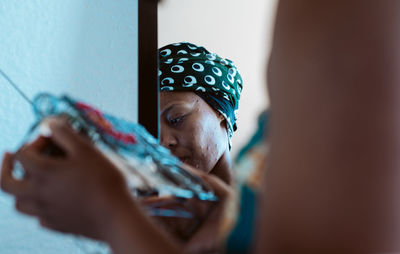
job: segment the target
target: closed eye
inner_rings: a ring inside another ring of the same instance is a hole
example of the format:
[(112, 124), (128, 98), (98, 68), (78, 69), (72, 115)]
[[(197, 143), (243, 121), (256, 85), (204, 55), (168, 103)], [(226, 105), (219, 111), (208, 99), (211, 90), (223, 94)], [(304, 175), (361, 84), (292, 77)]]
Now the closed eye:
[(179, 116), (181, 117), (177, 117), (170, 119), (169, 118), (169, 123), (174, 126), (176, 126), (180, 124), (183, 118), (183, 116)]

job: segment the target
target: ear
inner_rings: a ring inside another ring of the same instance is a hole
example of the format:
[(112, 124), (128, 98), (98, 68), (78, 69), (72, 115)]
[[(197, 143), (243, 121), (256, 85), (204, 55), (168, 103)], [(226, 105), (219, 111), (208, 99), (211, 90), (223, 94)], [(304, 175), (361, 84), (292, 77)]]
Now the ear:
[(220, 113), (218, 111), (218, 118), (220, 122), (220, 126), (224, 128), (225, 129), (227, 128), (227, 124), (226, 120), (227, 121), (225, 117)]
[(226, 128), (226, 120), (224, 116), (220, 113), (218, 111), (218, 118), (220, 122), (220, 125)]
[(222, 122), (226, 120), (225, 118), (221, 113), (217, 111), (218, 116), (217, 114), (219, 120), (221, 121), (219, 122)]

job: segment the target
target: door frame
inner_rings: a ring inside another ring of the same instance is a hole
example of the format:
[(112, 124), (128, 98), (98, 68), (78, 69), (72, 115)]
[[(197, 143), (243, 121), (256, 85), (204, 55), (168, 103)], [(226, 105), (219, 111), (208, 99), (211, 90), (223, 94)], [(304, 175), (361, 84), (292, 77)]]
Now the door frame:
[(138, 122), (146, 128), (152, 135), (158, 139), (160, 134), (159, 123), (159, 101), (158, 66), (158, 51), (157, 8), (158, 0), (138, 0), (138, 9), (139, 41), (138, 43), (139, 47), (138, 52), (139, 56), (138, 73)]

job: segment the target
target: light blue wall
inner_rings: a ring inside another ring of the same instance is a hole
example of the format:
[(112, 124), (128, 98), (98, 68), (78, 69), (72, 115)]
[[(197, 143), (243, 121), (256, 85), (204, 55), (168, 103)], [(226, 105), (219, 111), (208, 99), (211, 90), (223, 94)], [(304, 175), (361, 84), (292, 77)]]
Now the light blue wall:
[[(106, 111), (133, 121), (137, 120), (137, 51), (138, 45), (137, 0), (0, 0), (0, 67), (32, 98), (36, 93), (45, 91), (57, 94), (67, 93), (97, 106)], [(18, 214), (14, 211), (12, 198), (0, 192), (0, 254), (39, 253), (81, 253), (72, 238), (40, 229), (35, 220)], [(0, 77), (0, 152), (16, 149), (33, 120), (30, 106)]]

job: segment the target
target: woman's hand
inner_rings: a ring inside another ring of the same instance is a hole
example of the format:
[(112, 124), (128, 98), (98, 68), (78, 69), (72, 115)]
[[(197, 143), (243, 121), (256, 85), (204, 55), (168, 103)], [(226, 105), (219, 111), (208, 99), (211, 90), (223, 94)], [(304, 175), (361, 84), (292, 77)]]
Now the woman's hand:
[[(147, 253), (159, 253), (159, 249), (166, 253), (176, 253), (180, 251), (174, 240), (157, 227), (137, 204), (132, 197), (122, 174), (104, 155), (93, 146), (88, 139), (72, 130), (67, 124), (56, 119), (49, 124), (52, 134), (51, 139), (42, 137), (23, 147), (15, 154), (6, 153), (3, 159), (0, 183), (3, 190), (15, 196), (16, 202), (16, 209), (21, 212), (38, 218), (42, 226), (57, 231), (82, 235), (92, 238), (103, 240), (110, 243), (116, 253), (130, 253), (131, 249), (141, 250)], [(230, 198), (232, 191), (230, 187), (214, 176), (191, 170), (203, 179), (217, 194), (219, 201), (204, 220), (184, 247), (189, 252), (199, 252), (219, 249), (220, 244), (218, 233), (222, 216), (225, 210), (225, 203)], [(52, 157), (43, 153), (51, 141), (65, 152), (63, 156)], [(22, 179), (14, 178), (12, 171), (16, 162), (21, 163), (26, 173)], [(204, 205), (194, 206), (204, 212)], [(152, 244), (156, 239), (159, 245)]]
[(218, 202), (211, 202), (201, 201), (197, 199), (179, 200), (172, 197), (152, 197), (141, 199), (141, 205), (151, 208), (166, 209), (177, 209), (186, 211), (192, 214), (194, 218), (180, 218), (156, 217), (157, 221), (163, 226), (165, 230), (181, 241), (187, 253), (215, 253), (220, 252), (224, 236), (221, 233), (226, 216), (226, 207), (228, 202), (235, 201), (233, 188), (214, 175), (204, 173), (186, 166), (187, 170), (200, 177), (214, 192), (218, 197)]
[[(54, 230), (82, 235), (93, 238), (103, 239), (107, 227), (106, 222), (110, 222), (113, 215), (120, 206), (116, 204), (131, 203), (132, 202), (125, 180), (120, 172), (105, 156), (92, 145), (88, 139), (72, 130), (67, 124), (57, 119), (50, 121), (49, 125), (52, 132), (51, 139), (42, 137), (22, 148), (15, 154), (6, 153), (3, 159), (1, 175), (1, 189), (15, 196), (16, 202), (16, 209), (20, 212), (38, 217), (41, 225)], [(43, 154), (43, 150), (48, 146), (49, 142), (53, 142), (64, 151), (65, 155), (61, 157), (52, 157)], [(12, 170), (15, 162), (20, 162), (26, 172), (23, 179), (18, 180), (13, 177)]]
[[(187, 253), (220, 253), (226, 236), (225, 236), (223, 231), (228, 218), (228, 212), (233, 212), (226, 209), (231, 208), (230, 204), (236, 204), (237, 198), (233, 188), (214, 175), (199, 172), (198, 174), (210, 187), (218, 197), (218, 203), (213, 207), (211, 211), (194, 234), (184, 246)], [(237, 209), (237, 207), (232, 207), (233, 209)]]

